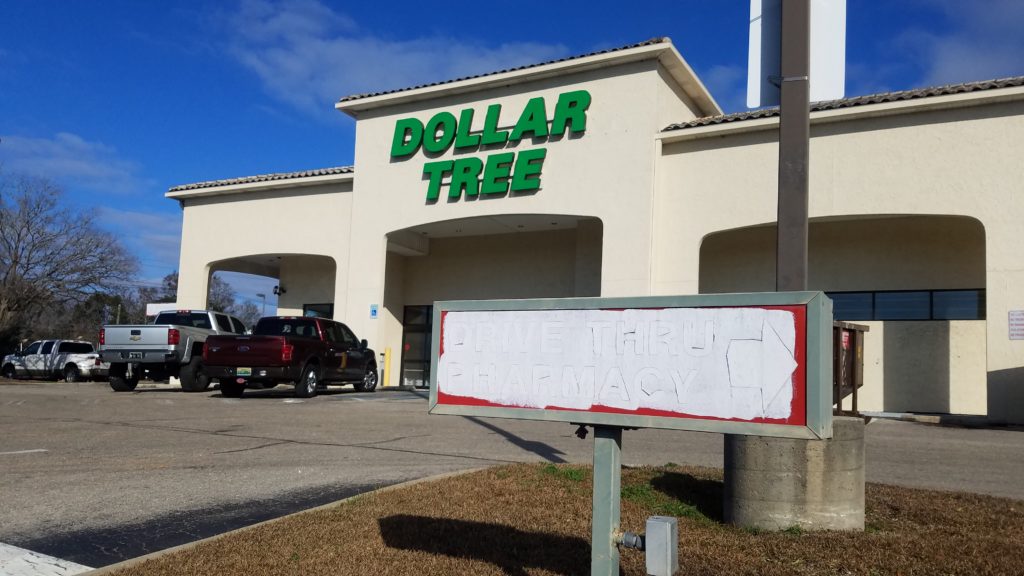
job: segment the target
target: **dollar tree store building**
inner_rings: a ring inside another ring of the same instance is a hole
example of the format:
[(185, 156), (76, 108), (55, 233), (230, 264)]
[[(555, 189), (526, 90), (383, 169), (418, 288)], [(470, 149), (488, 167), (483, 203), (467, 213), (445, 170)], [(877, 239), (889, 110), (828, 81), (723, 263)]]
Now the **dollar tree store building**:
[[(442, 83), (344, 98), (335, 107), (356, 120), (355, 166), (196, 183), (172, 188), (166, 195), (180, 202), (184, 214), (178, 305), (202, 308), (213, 271), (237, 271), (278, 278), (280, 314), (320, 313), (344, 320), (378, 351), (391, 350), (388, 385), (423, 383), (428, 375), (430, 307), (435, 300), (461, 299), (661, 295), (773, 290), (777, 183), (777, 109), (725, 115), (669, 40), (656, 39), (627, 47)], [(810, 287), (833, 296), (837, 318), (868, 324), (862, 410), (986, 414), (995, 421), (1024, 421), (1024, 336), (1024, 327), (1013, 322), (1024, 308), (1024, 161), (1024, 77), (851, 98), (812, 105), (810, 185)], [(221, 221), (275, 222), (250, 235), (219, 234)]]

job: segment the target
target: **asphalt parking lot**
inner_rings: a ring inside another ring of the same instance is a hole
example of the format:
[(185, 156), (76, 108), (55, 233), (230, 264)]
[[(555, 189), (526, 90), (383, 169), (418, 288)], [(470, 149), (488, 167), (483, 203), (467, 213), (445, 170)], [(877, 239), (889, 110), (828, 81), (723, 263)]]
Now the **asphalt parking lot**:
[[(167, 386), (143, 385), (134, 393), (112, 393), (105, 383), (58, 383), (21, 381), (0, 383), (0, 491), (4, 509), (0, 532), (1, 542), (96, 567), (212, 535), (386, 485), (447, 472), (510, 462), (590, 462), (593, 436), (581, 441), (567, 424), (427, 415), (424, 392), (379, 391), (365, 395), (342, 387), (308, 400), (293, 399), (290, 387), (248, 393), (244, 399), (223, 399), (217, 391), (189, 394)], [(954, 428), (875, 420), (867, 428), (867, 473), (869, 481), (991, 494), (1024, 500), (1024, 431)], [(625, 465), (680, 463), (721, 467), (722, 439), (714, 434), (642, 430), (625, 433), (622, 458)]]

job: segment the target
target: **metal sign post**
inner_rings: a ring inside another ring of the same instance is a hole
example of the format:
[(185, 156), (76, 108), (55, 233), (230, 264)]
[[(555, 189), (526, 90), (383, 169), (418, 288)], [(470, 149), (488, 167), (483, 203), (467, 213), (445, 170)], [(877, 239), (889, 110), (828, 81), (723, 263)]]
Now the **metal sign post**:
[[(592, 546), (592, 575), (615, 576), (619, 570), (619, 546), (640, 547), (652, 541), (620, 530), (622, 429), (656, 428), (804, 439), (830, 438), (832, 434), (831, 302), (821, 291), (624, 298), (595, 298), (435, 302), (432, 340), (430, 413), (561, 422), (594, 427)], [(672, 566), (677, 543), (674, 529), (654, 529), (657, 553), (646, 556), (658, 566)], [(671, 574), (671, 569), (658, 569), (653, 574)]]
[(620, 529), (621, 455), (622, 428), (609, 426), (595, 426), (593, 466), (593, 502), (591, 570), (592, 576), (618, 576), (620, 557), (616, 539)]

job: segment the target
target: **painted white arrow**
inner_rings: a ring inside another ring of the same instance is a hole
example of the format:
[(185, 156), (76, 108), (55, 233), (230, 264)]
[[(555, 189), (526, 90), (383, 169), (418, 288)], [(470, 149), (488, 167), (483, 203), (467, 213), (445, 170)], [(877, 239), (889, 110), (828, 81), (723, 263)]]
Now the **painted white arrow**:
[(728, 345), (727, 358), (733, 407), (741, 418), (787, 418), (791, 413), (792, 387), (792, 374), (798, 365), (792, 353), (769, 322), (763, 322), (760, 340), (734, 340)]

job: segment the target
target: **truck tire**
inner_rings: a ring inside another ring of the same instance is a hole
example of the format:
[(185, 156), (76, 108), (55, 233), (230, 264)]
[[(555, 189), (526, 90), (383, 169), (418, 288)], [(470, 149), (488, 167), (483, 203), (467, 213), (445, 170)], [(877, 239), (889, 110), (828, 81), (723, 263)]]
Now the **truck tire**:
[(136, 387), (138, 383), (140, 374), (138, 369), (132, 371), (131, 378), (127, 374), (127, 364), (118, 363), (110, 365), (108, 380), (111, 388), (117, 392), (122, 392), (133, 391)]
[(370, 392), (374, 391), (378, 383), (378, 378), (376, 366), (371, 364), (367, 366), (363, 380), (354, 384), (355, 390), (361, 392)]
[(303, 370), (300, 379), (295, 384), (295, 396), (301, 398), (309, 398), (315, 396), (317, 391), (317, 387), (319, 382), (319, 374), (318, 367), (314, 364), (308, 364)]
[(210, 377), (204, 373), (201, 357), (193, 356), (188, 364), (181, 367), (179, 375), (182, 389), (187, 392), (198, 392), (205, 391), (210, 386)]
[(63, 381), (68, 383), (72, 383), (81, 381), (81, 375), (78, 367), (72, 364), (70, 364), (64, 368), (63, 375)]
[(4, 378), (11, 379), (15, 379), (15, 367), (11, 364), (7, 364), (2, 367), (2, 372), (0, 372)]
[(221, 381), (220, 386), (221, 396), (229, 398), (242, 398), (245, 387), (245, 384), (240, 384), (236, 382), (226, 381)]

